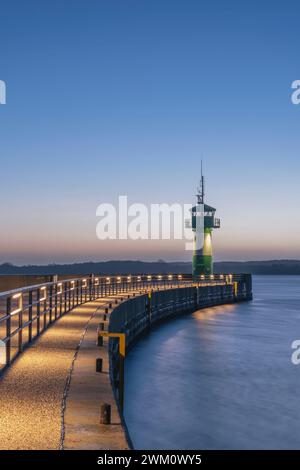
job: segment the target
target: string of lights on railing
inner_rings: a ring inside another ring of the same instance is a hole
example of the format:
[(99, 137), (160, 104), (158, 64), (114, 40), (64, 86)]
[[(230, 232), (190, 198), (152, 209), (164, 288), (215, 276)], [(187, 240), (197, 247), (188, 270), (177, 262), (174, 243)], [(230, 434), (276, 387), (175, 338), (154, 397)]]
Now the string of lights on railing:
[[(164, 289), (188, 286), (226, 284), (233, 284), (233, 278), (237, 279), (237, 275), (228, 274), (202, 275), (193, 278), (190, 274), (156, 274), (134, 275), (130, 274), (111, 276), (91, 275), (83, 277), (60, 280), (56, 279), (52, 282), (22, 288), (0, 293), (0, 344), (5, 347), (6, 357), (4, 365), (8, 365), (15, 356), (23, 350), (24, 346), (29, 343), (54, 321), (77, 306), (94, 299), (131, 291), (136, 291), (142, 294), (152, 289)], [(27, 331), (27, 336), (23, 335), (23, 330)]]

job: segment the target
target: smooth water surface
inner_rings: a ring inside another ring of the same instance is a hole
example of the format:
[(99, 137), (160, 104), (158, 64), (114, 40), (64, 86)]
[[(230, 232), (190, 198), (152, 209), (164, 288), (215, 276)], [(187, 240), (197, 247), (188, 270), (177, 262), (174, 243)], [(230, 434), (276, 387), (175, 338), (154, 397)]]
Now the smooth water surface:
[(126, 361), (126, 373), (125, 418), (135, 449), (273, 449), (300, 448), (300, 366), (291, 364), (291, 341), (300, 338), (300, 276), (256, 276), (253, 280), (254, 301), (205, 309), (191, 314), (178, 317), (157, 327), (147, 336), (140, 340), (129, 354)]

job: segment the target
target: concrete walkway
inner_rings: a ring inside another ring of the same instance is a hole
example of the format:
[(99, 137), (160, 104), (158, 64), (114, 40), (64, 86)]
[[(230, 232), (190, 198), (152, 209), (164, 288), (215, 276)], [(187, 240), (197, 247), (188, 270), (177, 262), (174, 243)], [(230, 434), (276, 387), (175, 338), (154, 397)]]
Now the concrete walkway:
[[(107, 303), (110, 299), (106, 298), (87, 303), (76, 308), (57, 321), (46, 331), (24, 352), (16, 360), (0, 379), (0, 449), (41, 449), (78, 448), (78, 441), (74, 427), (78, 421), (78, 416), (86, 413), (85, 405), (88, 400), (81, 395), (82, 387), (76, 393), (76, 384), (82, 384), (91, 373), (90, 367), (95, 371), (95, 357), (91, 363), (85, 351), (89, 351), (92, 355), (96, 354), (95, 347), (96, 335), (95, 331), (97, 318), (91, 319), (98, 308)], [(99, 413), (94, 404), (89, 409), (91, 427), (96, 426), (93, 441), (85, 440), (86, 449), (90, 441), (90, 448), (98, 449), (102, 447), (101, 440), (101, 434), (97, 425)], [(120, 437), (117, 448), (127, 448), (127, 443), (114, 405), (112, 412), (114, 427), (114, 436), (118, 424), (120, 429)], [(64, 417), (65, 405), (68, 411), (68, 398), (66, 394), (73, 379), (70, 411), (67, 415), (67, 424), (70, 430), (70, 436), (65, 433), (66, 429)], [(109, 382), (109, 376), (104, 374), (105, 380), (99, 389), (99, 402), (102, 391), (105, 399), (111, 402), (111, 396), (107, 397)], [(76, 410), (76, 396), (80, 398), (81, 408)], [(79, 354), (79, 345), (83, 347), (85, 353)], [(99, 374), (94, 377), (94, 381), (99, 380)], [(77, 358), (79, 367), (74, 368)], [(107, 437), (112, 430), (106, 429)], [(71, 371), (74, 375), (70, 383)], [(90, 402), (94, 403), (95, 394)], [(82, 426), (79, 431), (82, 435)], [(89, 323), (91, 328), (87, 330)]]
[[(124, 430), (116, 404), (110, 382), (109, 372), (108, 349), (108, 339), (106, 338), (102, 347), (98, 347), (96, 343), (98, 324), (103, 321), (104, 308), (99, 308), (90, 322), (84, 337), (73, 368), (71, 381), (66, 402), (66, 409), (64, 415), (64, 433), (63, 448), (67, 450), (120, 450), (129, 448)], [(102, 425), (99, 423), (100, 415), (100, 404), (104, 402), (111, 404), (111, 425)], [(102, 358), (103, 364), (102, 373), (96, 372), (96, 358)], [(108, 324), (110, 314), (106, 314), (107, 319), (105, 323)]]

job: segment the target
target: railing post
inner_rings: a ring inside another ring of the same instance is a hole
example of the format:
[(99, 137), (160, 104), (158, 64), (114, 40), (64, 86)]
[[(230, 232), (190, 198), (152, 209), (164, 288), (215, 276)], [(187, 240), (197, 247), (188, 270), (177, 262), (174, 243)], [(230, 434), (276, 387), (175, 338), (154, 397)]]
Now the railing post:
[(75, 281), (73, 281), (71, 282), (72, 286), (72, 308), (76, 307), (75, 306)]
[(78, 306), (79, 302), (79, 289), (80, 289), (79, 285), (80, 281), (78, 279), (76, 282), (76, 306)]
[(20, 306), (20, 310), (18, 314), (18, 325), (19, 329), (18, 336), (18, 352), (21, 352), (22, 350), (23, 336), (23, 328), (22, 330), (23, 324), (23, 294), (19, 294), (21, 295), (20, 299), (21, 299), (19, 304)]
[(87, 298), (88, 282), (86, 278), (84, 281), (84, 301), (87, 302)]
[(64, 313), (66, 313), (67, 309), (67, 288), (66, 288), (68, 283), (66, 282), (63, 283), (64, 300)]
[(6, 322), (6, 362), (7, 366), (10, 363), (11, 359), (11, 311), (11, 297), (7, 297), (6, 308), (6, 313), (7, 317)]
[(40, 291), (39, 287), (36, 291), (36, 300), (37, 304), (36, 307), (37, 325), (37, 335), (41, 334), (40, 333)]
[(30, 343), (32, 339), (32, 315), (33, 311), (32, 302), (32, 292), (30, 289), (28, 297), (28, 318), (29, 322), (28, 329), (28, 342)]
[(120, 355), (119, 362), (119, 398), (120, 408), (123, 413), (124, 407), (124, 376), (125, 356), (125, 335), (121, 335), (119, 339), (119, 357)]
[(47, 289), (43, 290), (44, 295), (43, 300), (43, 330), (45, 330), (47, 325), (47, 293)]
[(151, 303), (152, 293), (151, 289), (148, 293), (148, 296), (146, 306), (148, 321), (148, 325), (150, 329), (151, 326)]
[(58, 301), (59, 297), (58, 292), (58, 284), (56, 284), (55, 287), (55, 319), (59, 318), (58, 317)]
[(53, 284), (51, 284), (49, 288), (49, 323), (52, 323), (53, 318), (52, 317), (53, 301)]
[(71, 282), (70, 280), (67, 284), (68, 290), (68, 311), (72, 310), (71, 309), (71, 291), (72, 293), (71, 288)]
[(93, 300), (92, 299), (92, 293), (93, 281), (92, 283), (93, 279), (93, 275), (90, 275), (88, 279), (88, 283), (89, 297), (89, 301)]

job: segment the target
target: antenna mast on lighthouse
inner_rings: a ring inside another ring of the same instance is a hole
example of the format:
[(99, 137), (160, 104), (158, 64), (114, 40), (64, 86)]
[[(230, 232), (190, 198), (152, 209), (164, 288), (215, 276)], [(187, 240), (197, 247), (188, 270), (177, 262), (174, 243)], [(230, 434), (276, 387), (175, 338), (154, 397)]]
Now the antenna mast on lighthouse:
[(204, 193), (205, 195), (204, 186), (204, 180), (203, 171), (202, 158), (201, 161), (201, 176), (200, 183), (197, 189), (197, 203), (200, 204), (204, 204)]

